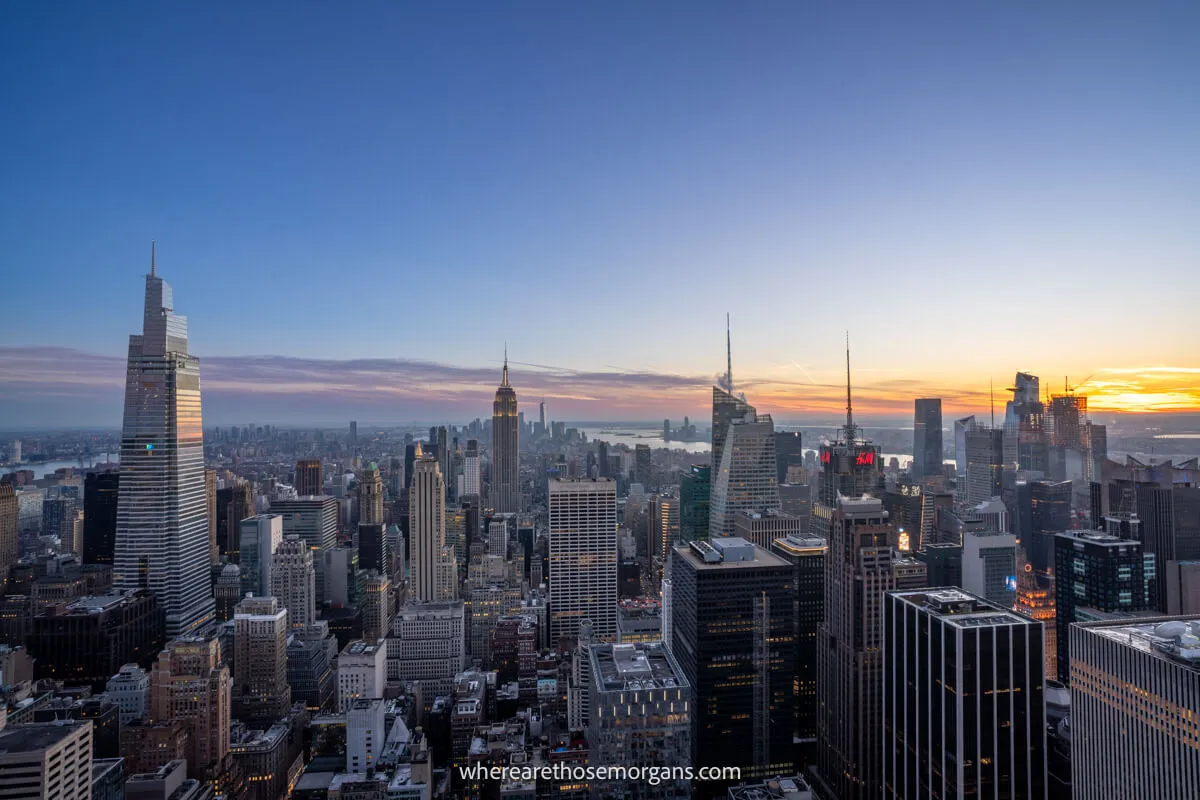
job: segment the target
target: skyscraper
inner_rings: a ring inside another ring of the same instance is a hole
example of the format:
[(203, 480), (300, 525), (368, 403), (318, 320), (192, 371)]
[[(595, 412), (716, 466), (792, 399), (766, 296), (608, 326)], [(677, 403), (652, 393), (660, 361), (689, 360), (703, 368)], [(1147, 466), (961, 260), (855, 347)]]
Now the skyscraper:
[(182, 721), (190, 734), (187, 758), (189, 776), (202, 781), (214, 779), (219, 772), (229, 751), (231, 714), (231, 680), (228, 668), (222, 665), (220, 642), (214, 638), (187, 636), (169, 642), (153, 666), (151, 674), (151, 717), (154, 722)]
[(463, 462), (463, 486), (460, 495), (463, 499), (469, 497), (478, 499), (481, 492), (481, 480), (480, 457), (477, 439), (468, 439)]
[(298, 535), (313, 552), (314, 566), (316, 570), (317, 600), (319, 608), (327, 599), (325, 585), (325, 555), (337, 546), (338, 502), (336, 498), (328, 496), (306, 496), (288, 500), (273, 500), (271, 506), (271, 513), (282, 516), (283, 536)]
[(795, 738), (801, 749), (803, 764), (811, 763), (816, 754), (817, 740), (817, 686), (819, 643), (819, 631), (824, 619), (824, 566), (828, 551), (827, 541), (818, 537), (788, 536), (774, 540), (770, 550), (793, 566), (793, 595), (796, 660), (795, 679), (796, 709)]
[(120, 485), (114, 563), (114, 584), (124, 588), (148, 588), (156, 595), (165, 611), (168, 637), (203, 630), (214, 622), (215, 608), (209, 576), (208, 522), (206, 518), (199, 360), (188, 353), (187, 318), (175, 315), (171, 286), (158, 277), (152, 255), (151, 273), (146, 277), (143, 334), (130, 336), (120, 460)]
[(965, 501), (968, 505), (975, 506), (1001, 494), (1001, 481), (1003, 466), (1003, 430), (978, 426), (965, 432), (966, 448), (966, 486)]
[(709, 533), (711, 537), (735, 534), (737, 513), (779, 509), (780, 503), (777, 479), (774, 426), (770, 415), (758, 415), (753, 407), (748, 406), (745, 415), (740, 419), (731, 420), (728, 427), (720, 464), (715, 467), (710, 499)]
[(380, 525), (384, 524), (384, 498), (383, 483), (380, 471), (377, 464), (371, 463), (359, 473), (358, 480), (359, 524)]
[(492, 423), (492, 454), (490, 496), (491, 504), (495, 511), (502, 513), (516, 513), (520, 511), (521, 496), (519, 482), (519, 426), (517, 397), (509, 382), (507, 354), (505, 354), (502, 382), (495, 394)]
[(205, 468), (204, 472), (205, 486), (205, 502), (207, 525), (207, 535), (210, 566), (214, 567), (220, 565), (220, 557), (216, 539), (216, 499), (217, 483), (215, 470)]
[(792, 466), (803, 467), (804, 459), (802, 437), (800, 431), (775, 431), (775, 442), (777, 473), (777, 483), (781, 485), (788, 482), (788, 468)]
[(962, 547), (962, 588), (971, 593), (1002, 608), (1012, 608), (1015, 602), (1017, 566), (1016, 561), (1017, 543), (1016, 536), (999, 530), (964, 531)]
[(915, 399), (913, 459), (911, 474), (914, 479), (919, 481), (923, 477), (942, 474), (942, 411), (940, 398)]
[(582, 480), (550, 480), (548, 492), (550, 584), (551, 597), (550, 642), (556, 648), (561, 637), (576, 638), (580, 621), (590, 619), (597, 639), (613, 641), (616, 635), (617, 593), (617, 539), (616, 484), (610, 479)]
[(1195, 645), (1200, 638), (1200, 621), (1195, 616), (1081, 623), (1070, 628), (1072, 795), (1077, 800), (1107, 800), (1111, 798), (1180, 798), (1200, 796), (1200, 755), (1196, 743), (1200, 736), (1200, 652)]
[(1154, 609), (1156, 583), (1154, 553), (1146, 553), (1141, 542), (1133, 539), (1125, 539), (1099, 532), (1070, 531), (1057, 534), (1055, 542), (1055, 571), (1058, 678), (1065, 683), (1072, 679), (1069, 630), (1072, 623), (1080, 622), (1078, 609), (1087, 608), (1102, 612), (1136, 612)]
[(672, 651), (697, 697), (693, 713), (693, 764), (740, 767), (742, 779), (789, 774), (793, 768), (793, 734), (795, 723), (795, 648), (793, 567), (787, 561), (738, 537), (722, 537), (676, 545), (672, 559)]
[(410, 598), (415, 601), (432, 601), (453, 599), (453, 583), (457, 577), (457, 568), (453, 554), (446, 543), (445, 487), (438, 460), (431, 455), (425, 455), (418, 444), (412, 484), (409, 491), (409, 543), (411, 580), (410, 587)]
[(680, 473), (680, 539), (686, 541), (708, 538), (710, 507), (710, 495), (712, 470), (710, 465), (693, 465)]
[(247, 481), (238, 479), (216, 490), (216, 525), (215, 532), (219, 554), (226, 556), (234, 563), (239, 562), (240, 522), (254, 515), (255, 511), (252, 487)]
[(322, 468), (320, 459), (301, 459), (296, 462), (295, 473), (295, 487), (298, 497), (310, 496), (322, 494)]
[(635, 447), (634, 481), (642, 484), (644, 488), (650, 489), (653, 483), (653, 474), (651, 456), (651, 451), (649, 445), (638, 443)]
[(278, 514), (262, 514), (245, 519), (239, 524), (240, 534), (240, 569), (243, 593), (258, 595), (269, 595), (271, 590), (271, 569), (273, 553), (283, 539), (283, 530), (282, 517)]
[(883, 637), (883, 785), (885, 798), (1047, 798), (1046, 735), (1041, 624), (953, 588), (888, 593), (884, 602)]
[(818, 459), (821, 469), (816, 502), (824, 507), (826, 513), (820, 515), (814, 510), (814, 532), (823, 536), (827, 535), (826, 527), (828, 519), (837, 506), (838, 497), (858, 498), (865, 494), (881, 495), (882, 456), (879, 448), (868, 440), (859, 437), (859, 427), (854, 423), (852, 409), (849, 350), (847, 345), (847, 393), (846, 420), (838, 440), (820, 447)]
[(313, 552), (303, 540), (294, 534), (285, 537), (275, 550), (272, 561), (270, 594), (275, 597), (288, 612), (290, 625), (294, 628), (304, 628), (316, 622), (316, 584)]
[(1011, 469), (1047, 473), (1049, 465), (1048, 458), (1049, 437), (1046, 422), (1045, 408), (1040, 395), (1040, 385), (1038, 377), (1027, 373), (1018, 372), (1010, 390), (1014, 396), (1007, 402), (1004, 421), (1004, 464)]
[(819, 778), (839, 800), (878, 798), (883, 790), (883, 769), (880, 744), (882, 735), (882, 620), (884, 593), (898, 588), (921, 588), (924, 584), (923, 575), (910, 569), (897, 554), (898, 534), (878, 499), (867, 497), (852, 499), (841, 497), (829, 520), (828, 553), (825, 562), (825, 589), (824, 620), (819, 633), (818, 692)]
[(0, 483), (0, 586), (7, 580), (9, 569), (18, 562), (20, 554), (20, 509), (14, 486), (9, 482)]
[(291, 688), (287, 681), (287, 641), (289, 630), (287, 610), (281, 606), (275, 597), (247, 597), (236, 606), (234, 617), (235, 628), (234, 641), (235, 652), (232, 696), (234, 715), (251, 727), (269, 728), (277, 719), (285, 714), (291, 703)]

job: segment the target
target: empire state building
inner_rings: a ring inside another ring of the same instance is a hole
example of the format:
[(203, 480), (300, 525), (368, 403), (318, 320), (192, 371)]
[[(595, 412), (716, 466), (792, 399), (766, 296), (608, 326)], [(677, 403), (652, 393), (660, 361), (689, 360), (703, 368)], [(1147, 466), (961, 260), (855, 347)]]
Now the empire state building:
[(143, 333), (130, 335), (120, 456), (120, 471), (113, 571), (115, 585), (124, 588), (145, 588), (153, 592), (166, 613), (166, 634), (171, 638), (205, 629), (216, 617), (210, 581), (201, 409), (198, 359), (188, 352), (187, 319), (174, 313), (172, 287), (156, 275), (153, 254), (151, 272), (146, 276)]
[(519, 425), (517, 397), (509, 382), (507, 355), (505, 355), (502, 380), (494, 397), (492, 424), (492, 462), (490, 492), (491, 505), (497, 513), (515, 513), (520, 511), (519, 464)]

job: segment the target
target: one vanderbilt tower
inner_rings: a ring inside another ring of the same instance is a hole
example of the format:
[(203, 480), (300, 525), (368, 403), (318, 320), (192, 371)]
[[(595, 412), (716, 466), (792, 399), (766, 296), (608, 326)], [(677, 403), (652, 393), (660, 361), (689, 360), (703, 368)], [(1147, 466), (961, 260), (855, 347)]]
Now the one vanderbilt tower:
[(151, 273), (146, 276), (143, 334), (130, 335), (120, 456), (120, 471), (114, 563), (114, 582), (123, 589), (144, 587), (153, 592), (166, 612), (167, 637), (174, 637), (208, 628), (214, 620), (214, 601), (210, 587), (200, 389), (198, 359), (188, 353), (187, 318), (174, 314), (172, 287), (157, 276), (152, 247)]

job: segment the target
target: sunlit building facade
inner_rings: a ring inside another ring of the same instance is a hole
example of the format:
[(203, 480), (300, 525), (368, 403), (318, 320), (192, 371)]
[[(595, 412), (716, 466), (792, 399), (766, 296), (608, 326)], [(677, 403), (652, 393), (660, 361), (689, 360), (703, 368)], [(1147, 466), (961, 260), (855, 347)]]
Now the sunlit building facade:
[(165, 611), (168, 637), (207, 629), (215, 620), (215, 606), (210, 582), (208, 524), (206, 510), (199, 360), (188, 353), (187, 318), (175, 314), (171, 286), (156, 275), (154, 264), (146, 277), (143, 334), (130, 335), (120, 462), (120, 473), (113, 577), (115, 586), (132, 589), (145, 588), (153, 592)]

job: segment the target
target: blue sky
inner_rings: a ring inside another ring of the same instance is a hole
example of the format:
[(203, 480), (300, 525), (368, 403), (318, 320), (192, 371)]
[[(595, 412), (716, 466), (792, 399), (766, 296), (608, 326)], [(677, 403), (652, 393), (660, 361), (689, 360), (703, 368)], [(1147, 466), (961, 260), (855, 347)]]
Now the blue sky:
[[(5, 289), (0, 348), (60, 347), (117, 358), (137, 325), (151, 237), (201, 357), (275, 356), (329, 362), (378, 358), (497, 370), (505, 338), (515, 361), (612, 375), (617, 388), (628, 374), (689, 375), (703, 384), (723, 366), (724, 311), (733, 312), (736, 370), (786, 407), (803, 408), (808, 398), (780, 387), (836, 383), (844, 331), (850, 328), (862, 383), (901, 377), (968, 394), (1021, 368), (1056, 377), (1153, 366), (1183, 369), (1170, 389), (1191, 395), (1199, 362), (1194, 337), (1161, 333), (1192, 325), (1200, 250), (1200, 4), (932, 3), (664, 3), (6, 4), (0, 7), (0, 230)], [(23, 419), (40, 404), (37, 382), (0, 381), (0, 411)], [(558, 388), (563, 405), (593, 418), (606, 397)], [(47, 379), (66, 409), (94, 392)], [(646, 393), (620, 413), (654, 417), (662, 399)], [(319, 401), (333, 410), (356, 402), (333, 387)], [(707, 402), (702, 392), (671, 400), (693, 411)], [(419, 417), (425, 409), (408, 397), (403, 409)], [(893, 386), (900, 407), (913, 395)]]

